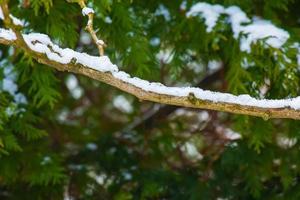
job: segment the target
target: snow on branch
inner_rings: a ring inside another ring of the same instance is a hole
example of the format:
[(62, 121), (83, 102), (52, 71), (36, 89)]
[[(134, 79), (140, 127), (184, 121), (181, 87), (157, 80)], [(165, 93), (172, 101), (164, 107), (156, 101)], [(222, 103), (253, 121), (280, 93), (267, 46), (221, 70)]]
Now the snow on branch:
[(83, 17), (84, 16), (86, 16), (90, 14), (94, 14), (95, 13), (93, 9), (92, 8), (84, 7), (82, 10)]
[(251, 44), (263, 39), (266, 39), (265, 43), (270, 46), (275, 48), (279, 48), (286, 43), (289, 37), (289, 33), (286, 31), (275, 26), (269, 21), (257, 18), (257, 17), (251, 20), (247, 17), (246, 13), (242, 11), (239, 7), (235, 6), (231, 6), (227, 8), (220, 5), (213, 5), (206, 3), (200, 2), (191, 7), (191, 9), (186, 13), (187, 17), (193, 17), (198, 16), (204, 19), (205, 23), (207, 27), (206, 31), (211, 32), (216, 25), (218, 20), (221, 15), (225, 15), (229, 18), (228, 22), (231, 26), (235, 39), (240, 39), (240, 47), (241, 51), (251, 52)]
[[(7, 45), (13, 45), (24, 50), (39, 62), (55, 68), (61, 71), (68, 71), (84, 75), (111, 85), (135, 96), (142, 100), (146, 100), (161, 103), (188, 107), (208, 109), (262, 117), (266, 119), (271, 118), (285, 118), (300, 119), (300, 97), (287, 99), (270, 100), (253, 98), (248, 95), (234, 95), (226, 93), (215, 92), (193, 87), (169, 87), (159, 83), (150, 82), (136, 77), (132, 77), (128, 74), (119, 70), (117, 66), (111, 63), (110, 59), (106, 56), (92, 56), (85, 53), (80, 53), (68, 48), (61, 48), (52, 42), (48, 36), (41, 33), (21, 34), (16, 30), (8, 24), (7, 27), (13, 30), (0, 28), (0, 43)], [(24, 39), (24, 43), (19, 41)]]
[(0, 6), (0, 19), (3, 20), (4, 20), (4, 17), (2, 9)]

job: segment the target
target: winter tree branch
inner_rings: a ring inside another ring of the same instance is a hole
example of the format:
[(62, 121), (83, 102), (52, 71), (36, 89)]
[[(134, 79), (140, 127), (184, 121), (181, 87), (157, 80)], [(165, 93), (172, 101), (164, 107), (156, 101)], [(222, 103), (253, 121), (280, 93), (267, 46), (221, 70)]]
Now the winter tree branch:
[[(66, 71), (80, 74), (105, 83), (131, 94), (140, 99), (159, 103), (179, 106), (214, 110), (232, 113), (261, 117), (265, 119), (274, 118), (283, 118), (300, 119), (300, 97), (290, 99), (270, 100), (253, 98), (248, 95), (242, 95), (236, 96), (231, 94), (214, 92), (190, 87), (168, 87), (159, 83), (152, 83), (135, 77), (131, 77), (127, 73), (120, 71), (117, 66), (112, 64), (107, 56), (103, 56), (97, 57), (82, 53), (77, 52), (71, 49), (63, 49), (53, 43), (47, 35), (36, 33), (26, 34), (22, 34), (16, 24), (11, 19), (6, 1), (2, 1), (1, 6), (3, 13), (4, 22), (7, 29), (0, 28), (0, 43), (6, 45), (12, 45), (23, 50), (38, 62), (54, 68), (60, 71)], [(91, 14), (90, 11), (85, 13)]]

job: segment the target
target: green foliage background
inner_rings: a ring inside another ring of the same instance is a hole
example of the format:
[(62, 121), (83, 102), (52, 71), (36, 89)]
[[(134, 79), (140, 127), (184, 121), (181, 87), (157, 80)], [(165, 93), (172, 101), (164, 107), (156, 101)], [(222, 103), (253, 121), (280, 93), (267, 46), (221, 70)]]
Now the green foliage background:
[[(76, 76), (82, 95), (74, 98), (66, 83), (71, 74), (55, 71), (38, 63), (20, 50), (5, 46), (0, 46), (1, 55), (0, 70), (0, 86), (5, 78), (5, 69), (11, 69), (15, 75), (18, 91), (26, 96), (27, 102), (17, 103), (12, 95), (0, 89), (0, 199), (86, 199), (112, 199), (119, 200), (142, 199), (179, 199), (300, 199), (300, 155), (299, 150), (300, 122), (292, 120), (264, 120), (259, 118), (208, 111), (209, 120), (205, 122), (196, 117), (204, 111), (184, 109), (185, 115), (165, 114), (157, 120), (132, 128), (128, 126), (138, 119), (158, 106), (148, 102), (140, 102), (135, 98), (109, 86), (81, 76)], [(297, 51), (290, 46), (300, 38), (300, 0), (213, 0), (205, 2), (220, 4), (226, 6), (237, 5), (251, 17), (256, 16), (270, 20), (290, 33), (291, 37), (283, 49), (263, 48), (264, 40), (254, 44), (250, 54), (240, 51), (238, 42), (234, 38), (225, 16), (220, 19), (217, 25), (211, 33), (206, 33), (206, 26), (200, 18), (189, 18), (185, 16), (187, 10), (198, 1), (186, 0), (186, 9), (181, 8), (182, 0), (94, 0), (87, 3), (95, 9), (95, 27), (99, 28), (98, 35), (108, 43), (106, 54), (123, 70), (133, 75), (153, 81), (158, 81), (170, 85), (195, 85), (203, 78), (209, 75), (208, 63), (212, 60), (222, 61), (221, 76), (208, 86), (209, 89), (237, 94), (247, 93), (260, 99), (260, 89), (268, 79), (268, 90), (264, 97), (269, 98), (282, 98), (299, 96), (299, 69), (296, 58)], [(25, 32), (35, 31), (48, 34), (58, 44), (94, 55), (98, 52), (92, 43), (87, 43), (80, 39), (85, 33), (84, 29), (87, 19), (82, 16), (79, 6), (63, 0), (32, 0), (25, 6), (22, 1), (10, 0), (10, 8), (14, 15), (27, 21)], [(133, 105), (133, 111), (128, 113), (114, 107), (113, 100), (121, 94)], [(223, 132), (229, 128), (241, 134), (242, 139), (231, 141), (220, 135), (220, 126)], [(185, 153), (186, 144), (192, 144), (203, 157), (199, 160)], [(161, 50), (170, 51), (172, 55), (169, 63), (157, 59), (157, 55)], [(245, 59), (254, 64), (248, 68), (243, 68), (242, 63)], [(189, 63), (196, 63), (198, 67), (196, 72)], [(290, 58), (292, 62), (287, 62), (284, 56)], [(290, 141), (282, 145), (280, 141)], [(278, 59), (274, 59), (275, 51)]]

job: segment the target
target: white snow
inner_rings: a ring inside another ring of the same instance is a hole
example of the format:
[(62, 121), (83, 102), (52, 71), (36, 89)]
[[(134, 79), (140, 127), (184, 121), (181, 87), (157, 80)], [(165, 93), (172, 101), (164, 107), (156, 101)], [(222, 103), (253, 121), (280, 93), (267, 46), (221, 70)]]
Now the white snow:
[(198, 160), (198, 161), (203, 159), (203, 155), (199, 153), (199, 152), (196, 146), (191, 142), (185, 142), (185, 144), (180, 148), (186, 155), (188, 157), (191, 159)]
[[(109, 72), (118, 71), (118, 67), (112, 64), (109, 58), (106, 56), (96, 57), (98, 56), (92, 56), (85, 53), (80, 53), (68, 48), (63, 49), (56, 45), (51, 42), (50, 38), (46, 35), (38, 33), (32, 33), (30, 34), (23, 34), (24, 38), (28, 46), (33, 50), (37, 52), (46, 54), (49, 59), (58, 62), (62, 64), (67, 64), (71, 62), (71, 61), (93, 69), (103, 72)], [(50, 50), (49, 46), (52, 48)], [(0, 36), (1, 38), (1, 33)]]
[(56, 117), (59, 122), (64, 123), (68, 121), (68, 119), (69, 111), (66, 109), (62, 109), (58, 115), (56, 116), (58, 117)]
[(76, 88), (77, 86), (78, 88), (78, 82), (77, 78), (73, 75), (69, 75), (67, 78), (66, 83), (67, 88), (70, 90), (72, 90)]
[(158, 46), (160, 43), (161, 42), (159, 37), (153, 37), (155, 38), (151, 38), (150, 43), (150, 45), (154, 46)]
[(224, 132), (224, 135), (227, 139), (232, 140), (237, 140), (241, 139), (241, 137), (240, 133), (234, 132), (232, 129), (226, 128)]
[(298, 53), (297, 54), (297, 60), (298, 68), (300, 68), (300, 44), (297, 42), (296, 42), (291, 46), (296, 49)]
[(92, 40), (91, 35), (86, 32), (82, 31), (80, 35), (80, 42), (85, 45), (87, 45), (91, 44)]
[(207, 121), (210, 119), (210, 116), (208, 112), (206, 111), (202, 111), (198, 113), (198, 118), (200, 122)]
[(285, 44), (288, 38), (289, 38), (289, 34), (285, 31), (276, 27), (268, 21), (265, 20), (255, 19), (252, 24), (242, 27), (241, 28), (241, 32), (246, 35), (241, 38), (241, 45), (240, 47), (242, 51), (245, 51), (249, 53), (251, 52), (251, 45), (252, 43), (256, 43), (258, 40), (265, 39), (265, 43), (270, 46), (275, 48), (279, 48), (284, 44)]
[(108, 16), (106, 16), (104, 20), (105, 23), (110, 24), (113, 22), (111, 18)]
[[(192, 95), (199, 99), (208, 101), (235, 104), (247, 106), (253, 106), (263, 108), (282, 108), (289, 107), (295, 109), (300, 109), (300, 97), (284, 99), (274, 100), (259, 99), (253, 98), (248, 95), (242, 95), (236, 96), (231, 94), (215, 92), (192, 87), (168, 87), (160, 83), (153, 83), (136, 77), (132, 77), (128, 74), (119, 70), (117, 66), (111, 63), (110, 59), (106, 56), (102, 56), (98, 57), (89, 55), (85, 53), (80, 53), (68, 48), (63, 49), (52, 43), (50, 39), (47, 35), (36, 33), (29, 34), (22, 34), (29, 48), (36, 52), (45, 54), (50, 60), (63, 64), (75, 63), (79, 64), (83, 67), (87, 67), (100, 72), (106, 72), (110, 73), (116, 78), (122, 81), (130, 84), (145, 91), (179, 97), (186, 97)], [(276, 27), (268, 22), (260, 20), (254, 20), (251, 24), (245, 26), (243, 22), (248, 21), (248, 19), (243, 11), (236, 7), (230, 7), (226, 9), (219, 5), (209, 5), (205, 3), (199, 3), (192, 7), (188, 15), (195, 16), (198, 14), (203, 17), (204, 17), (210, 31), (215, 25), (215, 23), (219, 15), (225, 13), (229, 16), (233, 31), (237, 36), (241, 33), (248, 33), (248, 36), (243, 36), (243, 41), (241, 42), (241, 46), (247, 46), (243, 50), (247, 50), (248, 44), (267, 37), (271, 37), (266, 40), (268, 45), (278, 48), (286, 41), (289, 36), (288, 33)], [(3, 38), (7, 40), (15, 40), (16, 38), (15, 34), (10, 30), (0, 29), (0, 39)], [(172, 56), (167, 52), (163, 52), (158, 57), (169, 63)], [(266, 27), (266, 29), (260, 31), (254, 27), (258, 28)], [(89, 13), (85, 9), (85, 13)]]
[(82, 10), (83, 17), (84, 16), (85, 16), (89, 14), (94, 14), (95, 13), (93, 9), (88, 7), (84, 7)]
[(277, 144), (278, 146), (284, 149), (287, 149), (293, 147), (297, 142), (297, 138), (289, 138), (285, 136), (281, 135), (280, 135), (276, 137)]
[(47, 156), (44, 156), (42, 161), (41, 161), (40, 165), (46, 165), (52, 162), (52, 161), (51, 157)]
[(231, 140), (238, 140), (242, 138), (241, 134), (232, 130), (232, 129), (221, 126), (217, 126), (216, 129), (217, 133), (223, 137), (224, 139)]
[(218, 70), (222, 67), (222, 62), (217, 60), (212, 60), (208, 62), (208, 67), (209, 71), (214, 72)]
[(132, 113), (133, 110), (133, 106), (132, 106), (130, 101), (128, 100), (127, 99), (127, 98), (122, 95), (120, 95), (116, 96), (113, 100), (113, 103), (114, 107), (115, 107), (121, 111), (127, 113)]
[(12, 20), (13, 24), (19, 26), (24, 26), (25, 23), (23, 22), (19, 19), (10, 14), (11, 15), (9, 15)]
[(16, 36), (14, 32), (10, 29), (9, 30), (1, 28), (0, 29), (0, 39), (3, 38), (3, 39), (11, 41), (16, 40)]
[(3, 87), (2, 85), (2, 89), (5, 91), (6, 91), (12, 95), (14, 95), (16, 92), (18, 88), (17, 89), (17, 85), (13, 82), (13, 80), (5, 78), (2, 80)]
[(213, 5), (206, 3), (198, 3), (194, 5), (187, 14), (188, 17), (195, 16), (196, 16), (200, 13), (201, 13), (200, 17), (204, 18), (206, 26), (207, 26), (207, 32), (211, 32), (215, 26), (220, 14), (224, 13), (224, 7), (220, 5)]
[(10, 95), (14, 97), (14, 102), (18, 104), (26, 104), (27, 102), (27, 100), (23, 93), (18, 93), (18, 87), (16, 83), (16, 74), (13, 70), (13, 67), (10, 65), (3, 62), (0, 63), (0, 68), (4, 67), (3, 74), (4, 74), (4, 78), (1, 80), (0, 81), (0, 90), (8, 92)]
[(181, 3), (180, 8), (180, 10), (186, 10), (187, 6), (187, 1), (185, 0)]
[(168, 64), (173, 60), (174, 54), (171, 49), (167, 49), (165, 50), (160, 50), (159, 53), (156, 54), (156, 57), (158, 61), (163, 63)]
[[(9, 16), (11, 19), (14, 25), (23, 26), (24, 26), (24, 22), (19, 19), (15, 17), (11, 14)], [(4, 20), (4, 16), (1, 6), (0, 8), (0, 19), (3, 20)]]
[(0, 9), (0, 19), (2, 19), (3, 21), (4, 17), (3, 12), (1, 6)]
[(299, 68), (300, 66), (300, 49), (298, 50), (299, 52), (297, 56), (297, 61)]
[(104, 45), (105, 44), (103, 40), (99, 39), (98, 39), (96, 43), (98, 44), (96, 45)]
[(78, 99), (82, 97), (83, 93), (83, 89), (79, 86), (78, 79), (73, 75), (69, 75), (66, 80), (66, 85), (69, 90), (71, 94), (74, 99)]
[(265, 39), (265, 43), (270, 46), (274, 48), (280, 48), (286, 42), (289, 37), (289, 33), (284, 30), (277, 27), (268, 21), (255, 18), (251, 21), (247, 16), (239, 7), (233, 6), (226, 8), (220, 5), (214, 5), (206, 3), (200, 2), (191, 7), (191, 9), (186, 13), (187, 17), (199, 16), (204, 19), (205, 23), (207, 27), (207, 32), (211, 32), (216, 25), (218, 19), (221, 14), (227, 15), (229, 19), (229, 23), (231, 24), (232, 30), (234, 34), (234, 38), (238, 39), (241, 35), (240, 42), (240, 50), (250, 53), (251, 51), (251, 44), (255, 43), (260, 40)]
[(160, 4), (158, 8), (156, 9), (155, 14), (157, 16), (162, 16), (164, 17), (166, 21), (170, 21), (171, 20), (171, 16), (169, 11), (164, 5)]
[(90, 171), (87, 173), (89, 177), (93, 178), (99, 185), (103, 185), (107, 182), (107, 178), (108, 178), (106, 174), (96, 174), (96, 172), (94, 171)]
[(125, 180), (131, 180), (132, 178), (132, 174), (128, 172), (123, 172), (122, 175), (123, 176)]
[(199, 74), (199, 73), (203, 72), (204, 68), (204, 65), (202, 61), (198, 62), (200, 61), (190, 61), (188, 62), (187, 62), (186, 66), (188, 69), (193, 70), (193, 71), (195, 74)]
[(231, 24), (232, 29), (234, 34), (234, 38), (238, 38), (241, 31), (242, 25), (243, 24), (247, 24), (251, 22), (251, 20), (247, 17), (246, 13), (243, 12), (239, 7), (235, 6), (231, 6), (226, 9), (226, 12), (229, 17), (229, 21)]
[(27, 104), (27, 99), (24, 94), (20, 93), (16, 93), (14, 96), (14, 101), (17, 103)]
[(253, 66), (255, 66), (255, 62), (252, 61), (252, 62), (249, 61), (247, 57), (244, 57), (241, 63), (241, 67), (245, 69), (247, 69)]
[(189, 110), (185, 108), (180, 108), (176, 110), (174, 114), (175, 117), (187, 117), (191, 118), (196, 117), (198, 120), (195, 121), (196, 125), (197, 124), (197, 128), (199, 127), (198, 125), (202, 123), (202, 122), (206, 122), (210, 120), (210, 116), (208, 112), (206, 111), (197, 111)]
[(87, 143), (86, 146), (87, 149), (92, 151), (96, 151), (98, 149), (98, 145), (94, 143)]
[(228, 93), (212, 92), (214, 91), (203, 90), (199, 88), (191, 87), (168, 87), (160, 83), (149, 82), (145, 80), (140, 79), (136, 77), (130, 77), (130, 75), (124, 72), (120, 71), (121, 72), (113, 72), (113, 76), (123, 81), (131, 84), (146, 91), (151, 92), (173, 96), (182, 97), (186, 97), (192, 94), (197, 98), (202, 100), (206, 100), (214, 102), (219, 102), (235, 104), (248, 106), (252, 106), (264, 108), (281, 108), (290, 107), (294, 109), (300, 109), (300, 97), (293, 98), (289, 99), (271, 100), (263, 99), (257, 99), (245, 94), (236, 96)]

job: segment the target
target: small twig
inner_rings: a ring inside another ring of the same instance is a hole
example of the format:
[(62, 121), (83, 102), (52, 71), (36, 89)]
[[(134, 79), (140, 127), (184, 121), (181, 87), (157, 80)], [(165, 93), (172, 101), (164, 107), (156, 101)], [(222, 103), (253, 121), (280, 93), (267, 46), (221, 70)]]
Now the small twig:
[[(106, 46), (106, 45), (103, 40), (99, 39), (96, 34), (96, 32), (93, 27), (94, 15), (94, 10), (87, 8), (84, 0), (78, 0), (77, 3), (79, 4), (83, 11), (83, 15), (87, 15), (88, 17), (88, 22), (86, 27), (85, 28), (90, 34), (93, 40), (93, 41), (97, 47), (99, 51), (100, 56), (103, 56), (104, 54), (104, 49)], [(85, 11), (86, 9), (86, 13)]]
[(14, 24), (14, 20), (12, 20), (12, 16), (13, 17), (10, 13), (8, 6), (8, 1), (6, 0), (2, 0), (0, 6), (1, 8), (3, 13), (4, 19), (4, 23), (6, 27), (11, 29), (15, 34), (17, 38), (17, 42), (19, 43), (26, 48), (27, 51), (28, 49), (26, 43), (21, 32), (21, 30), (23, 27), (17, 24)]

